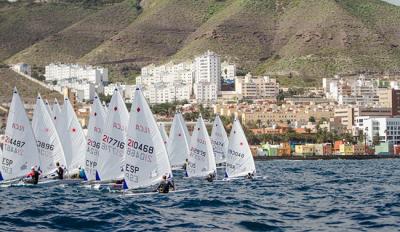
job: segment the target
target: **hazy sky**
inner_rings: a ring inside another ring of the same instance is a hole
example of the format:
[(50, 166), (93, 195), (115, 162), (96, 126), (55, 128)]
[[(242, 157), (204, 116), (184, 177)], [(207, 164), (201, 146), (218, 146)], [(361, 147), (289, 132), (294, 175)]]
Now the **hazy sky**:
[(393, 4), (398, 5), (400, 6), (400, 0), (383, 0), (383, 1), (389, 2)]

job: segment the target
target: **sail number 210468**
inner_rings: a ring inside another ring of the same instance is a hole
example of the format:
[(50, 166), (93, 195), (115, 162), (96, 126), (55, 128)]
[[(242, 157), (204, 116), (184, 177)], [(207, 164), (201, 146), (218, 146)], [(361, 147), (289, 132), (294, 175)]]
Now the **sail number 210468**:
[(152, 154), (153, 154), (154, 150), (154, 147), (152, 146), (147, 145), (140, 143), (138, 143), (138, 142), (131, 139), (128, 139), (128, 144), (127, 142), (128, 147), (129, 147), (140, 150), (147, 153)]

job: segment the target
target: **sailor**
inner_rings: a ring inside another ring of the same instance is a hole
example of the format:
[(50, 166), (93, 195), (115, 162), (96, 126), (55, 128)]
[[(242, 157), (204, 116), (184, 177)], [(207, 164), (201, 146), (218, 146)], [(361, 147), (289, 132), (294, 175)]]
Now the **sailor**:
[(188, 159), (186, 159), (184, 164), (183, 165), (183, 170), (186, 171), (187, 169), (188, 163)]
[(247, 179), (248, 179), (252, 180), (254, 177), (254, 173), (250, 173), (250, 172), (244, 177)]
[(86, 177), (84, 169), (80, 166), (79, 167), (79, 178), (82, 179), (86, 179)]
[(33, 184), (38, 184), (39, 177), (40, 173), (34, 169), (36, 168), (34, 167), (32, 167), (31, 170), (32, 171), (25, 176), (28, 178), (30, 177), (32, 179), (28, 179), (24, 182), (28, 183)]
[(209, 176), (206, 177), (206, 179), (208, 182), (213, 182), (213, 180), (214, 180), (216, 176), (215, 173), (211, 173), (207, 175)]
[(167, 180), (167, 176), (165, 175), (163, 175), (162, 179), (158, 187), (157, 186), (157, 191), (160, 193), (168, 193), (170, 189), (171, 186), (172, 190), (175, 190), (175, 187), (173, 183), (169, 180)]
[(58, 161), (56, 164), (57, 171), (56, 169), (57, 179), (63, 179), (64, 177), (64, 170), (60, 165)]

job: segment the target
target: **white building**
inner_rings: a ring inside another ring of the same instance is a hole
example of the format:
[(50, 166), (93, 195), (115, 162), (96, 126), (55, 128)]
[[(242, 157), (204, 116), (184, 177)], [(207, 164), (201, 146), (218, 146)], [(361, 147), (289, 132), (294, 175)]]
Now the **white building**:
[(96, 85), (104, 84), (104, 82), (108, 82), (108, 68), (89, 66), (83, 66), (75, 64), (56, 64), (52, 63), (45, 67), (45, 75), (46, 81), (50, 82), (53, 81), (57, 81), (65, 79), (75, 78), (79, 80), (86, 80)]
[(202, 55), (195, 58), (194, 63), (195, 77), (195, 81), (196, 83), (203, 82), (207, 83), (208, 82), (215, 84), (217, 84), (218, 88), (219, 91), (220, 87), (220, 83), (221, 69), (220, 57), (216, 53), (209, 51), (208, 51)]
[(338, 75), (333, 78), (323, 78), (323, 87), (325, 94), (328, 99), (332, 99), (336, 101), (341, 105), (371, 106), (377, 105), (379, 99), (377, 91), (378, 91), (378, 82), (373, 78), (367, 78), (363, 75), (358, 76), (360, 77), (354, 78), (340, 78)]
[(188, 61), (177, 64), (172, 63), (172, 62), (158, 66), (152, 64), (142, 68), (141, 75), (136, 78), (136, 84), (143, 87), (143, 92), (150, 103), (158, 103), (171, 102), (177, 100), (190, 100), (193, 93), (197, 102), (202, 103), (211, 103), (216, 101), (218, 93), (221, 87), (221, 75), (223, 74), (225, 78), (233, 80), (235, 75), (236, 69), (235, 65), (224, 63), (225, 72), (221, 73), (221, 66), (220, 57), (213, 52), (207, 50), (207, 52), (197, 57), (195, 57), (193, 61)]
[(86, 80), (79, 80), (75, 78), (72, 78), (68, 79), (58, 80), (57, 86), (60, 93), (63, 89), (67, 88), (75, 90), (77, 98), (77, 100), (81, 102), (83, 101), (87, 101), (93, 99), (95, 95), (95, 86), (93, 83), (89, 82)]
[(190, 99), (191, 94), (192, 90), (192, 86), (190, 85), (179, 83), (169, 83), (169, 84), (161, 82), (162, 83), (157, 83), (149, 85), (143, 88), (143, 91), (144, 95), (149, 102), (150, 104), (161, 103), (173, 102), (177, 101), (181, 101)]
[(381, 118), (362, 118), (362, 123), (358, 124), (360, 130), (361, 129), (366, 136), (367, 141), (368, 145), (373, 143), (374, 137), (379, 136), (379, 141), (382, 143), (386, 142), (390, 142), (394, 144), (400, 144), (400, 118), (388, 118), (383, 117)]
[(123, 99), (127, 102), (132, 102), (132, 99), (134, 95), (134, 91), (135, 91), (137, 85), (127, 85), (119, 83), (112, 83), (104, 87), (104, 95), (107, 96), (112, 96), (115, 89), (117, 88), (122, 95)]
[(217, 100), (218, 88), (217, 84), (216, 84), (209, 82), (200, 82), (194, 84), (194, 90), (196, 98), (196, 101), (199, 103), (215, 103)]
[(29, 76), (31, 76), (31, 69), (30, 65), (23, 63), (20, 63), (13, 65), (12, 68), (14, 71), (25, 74)]
[(136, 78), (136, 84), (142, 87), (144, 95), (151, 104), (186, 100), (190, 100), (193, 90), (193, 85), (194, 77), (193, 64), (191, 61), (188, 61), (177, 64), (171, 62), (160, 66), (156, 66), (152, 64), (142, 68), (141, 75)]
[(219, 55), (210, 51), (208, 51), (202, 55), (195, 58), (194, 61), (195, 84), (194, 85), (194, 93), (196, 100), (200, 103), (205, 102), (210, 103), (216, 101), (218, 92), (221, 88), (221, 64)]
[(279, 85), (276, 81), (276, 79), (273, 79), (267, 76), (261, 77), (254, 77), (249, 73), (244, 77), (235, 77), (235, 89), (237, 94), (239, 98), (253, 99), (268, 98), (275, 98), (279, 93)]
[(234, 64), (229, 64), (229, 63), (225, 61), (221, 63), (221, 77), (226, 81), (232, 81), (232, 83), (235, 79), (236, 73), (236, 65)]

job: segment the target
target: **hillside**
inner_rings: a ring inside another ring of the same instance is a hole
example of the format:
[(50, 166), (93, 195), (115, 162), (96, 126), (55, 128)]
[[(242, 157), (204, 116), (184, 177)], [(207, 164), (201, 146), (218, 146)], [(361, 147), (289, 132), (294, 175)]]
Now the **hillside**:
[[(8, 63), (25, 62), (42, 66), (50, 62), (76, 62), (107, 65), (111, 70), (111, 78), (124, 81), (132, 78), (143, 65), (190, 58), (209, 49), (219, 53), (222, 57), (238, 64), (241, 69), (259, 74), (277, 75), (283, 83), (309, 84), (323, 77), (339, 73), (377, 72), (398, 73), (400, 60), (400, 7), (389, 4), (380, 0), (144, 0), (132, 0), (118, 1), (91, 7), (84, 6), (76, 0), (71, 3), (34, 4), (33, 6), (5, 4), (0, 9), (0, 23), (0, 59)], [(15, 17), (13, 12), (17, 12), (24, 17)], [(12, 27), (16, 22), (19, 27)]]
[(36, 101), (36, 97), (39, 92), (44, 99), (48, 99), (51, 103), (56, 97), (61, 103), (63, 99), (61, 94), (57, 92), (49, 90), (38, 84), (28, 80), (7, 68), (0, 68), (0, 103), (7, 103), (11, 102), (12, 95), (12, 91), (15, 86), (18, 90), (24, 102), (25, 103), (34, 104)]

